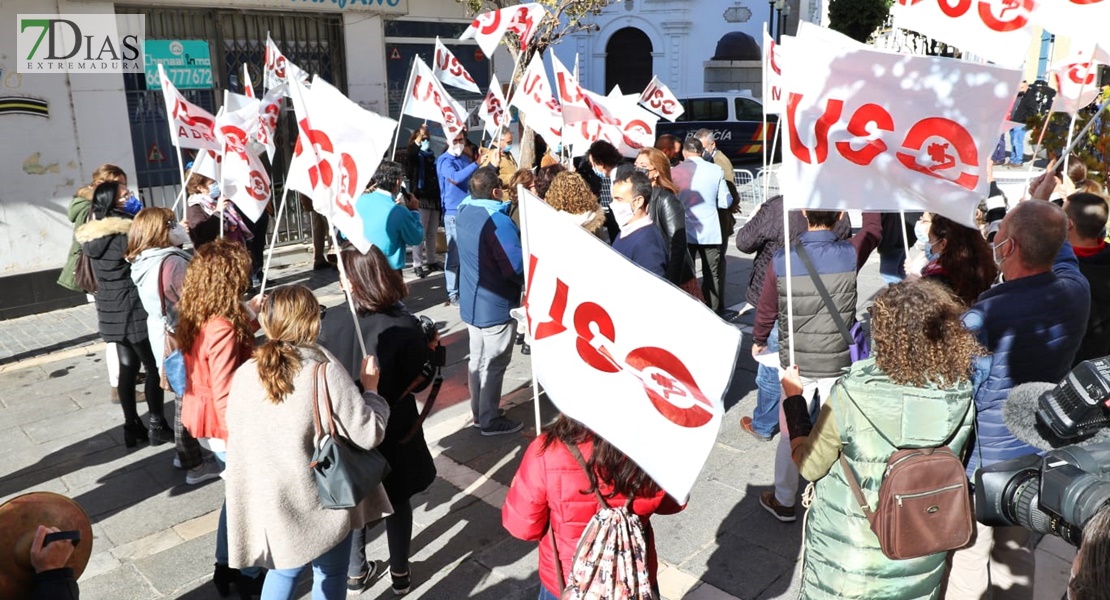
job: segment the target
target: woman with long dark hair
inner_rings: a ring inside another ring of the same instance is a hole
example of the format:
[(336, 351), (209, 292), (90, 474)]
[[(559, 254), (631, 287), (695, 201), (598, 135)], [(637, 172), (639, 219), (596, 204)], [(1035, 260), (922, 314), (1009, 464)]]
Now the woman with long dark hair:
[(671, 178), (670, 162), (662, 151), (652, 148), (643, 148), (634, 160), (636, 169), (646, 174), (652, 183), (653, 193), (649, 206), (649, 216), (662, 233), (668, 248), (668, 260), (665, 271), (665, 278), (673, 284), (680, 287), (692, 296), (701, 300), (702, 296), (694, 269), (694, 263), (687, 246), (685, 208), (678, 198), (678, 188)]
[[(629, 457), (583, 424), (561, 414), (544, 434), (532, 441), (525, 453), (502, 508), (502, 524), (513, 536), (526, 541), (539, 541), (540, 600), (556, 599), (562, 591), (560, 581), (568, 581), (577, 546), (587, 524), (599, 508), (594, 491), (599, 491), (611, 507), (624, 506), (632, 498), (630, 511), (640, 517), (648, 554), (644, 557), (653, 588), (657, 588), (658, 561), (650, 518), (653, 514), (675, 514), (684, 508), (667, 494)], [(571, 449), (573, 445), (585, 461), (586, 470), (581, 469)]]
[[(942, 284), (924, 279), (895, 284), (880, 292), (870, 310), (873, 357), (855, 362), (835, 384), (808, 436), (797, 418), (809, 422), (796, 365), (788, 370), (781, 383), (786, 396), (780, 418), (784, 433), (789, 429), (792, 457), (802, 476), (813, 483), (812, 501), (806, 517), (805, 544), (800, 598), (810, 599), (938, 598), (945, 569), (946, 552), (905, 560), (891, 560), (882, 553), (879, 541), (850, 489), (848, 469), (868, 498), (877, 498), (889, 457), (900, 449), (946, 446), (960, 457), (975, 421), (972, 380), (977, 360), (985, 351), (960, 321), (966, 309)], [(838, 463), (842, 454), (847, 466)]]
[(921, 273), (922, 278), (937, 280), (949, 288), (966, 307), (974, 304), (980, 294), (989, 289), (999, 274), (991, 250), (978, 229), (968, 228), (938, 214), (925, 213), (918, 223), (925, 224), (925, 257), (929, 261)]
[[(95, 297), (99, 332), (104, 341), (116, 343), (120, 366), (118, 394), (125, 419), (123, 432), (125, 447), (134, 447), (141, 441), (151, 441), (154, 445), (173, 440), (173, 432), (163, 415), (163, 392), (160, 386), (158, 366), (148, 339), (147, 314), (143, 308), (138, 289), (131, 278), (131, 266), (125, 257), (133, 218), (142, 208), (142, 203), (126, 186), (114, 181), (106, 181), (97, 186), (92, 195), (91, 213), (93, 220), (79, 227), (74, 235), (84, 254), (89, 257), (98, 287)], [(138, 416), (135, 391), (140, 365), (146, 370), (145, 395), (150, 414), (145, 423)]]
[[(342, 250), (341, 257), (348, 278), (342, 282), (344, 290), (351, 296), (357, 309), (359, 328), (368, 353), (377, 357), (382, 372), (377, 391), (389, 403), (390, 413), (384, 439), (378, 448), (392, 468), (383, 483), (394, 513), (385, 518), (392, 589), (398, 595), (407, 594), (411, 587), (409, 560), (413, 521), (410, 497), (428, 488), (435, 478), (436, 470), (423, 433), (414, 394), (428, 385), (433, 371), (438, 334), (425, 328), (400, 302), (409, 292), (399, 272), (392, 269), (383, 253), (375, 246), (364, 255), (351, 246)], [(318, 343), (335, 355), (352, 379), (358, 376), (363, 356), (348, 310), (338, 309), (325, 314)], [(376, 562), (367, 561), (365, 550), (366, 528), (354, 530), (348, 570), (348, 591), (358, 594), (375, 579)]]

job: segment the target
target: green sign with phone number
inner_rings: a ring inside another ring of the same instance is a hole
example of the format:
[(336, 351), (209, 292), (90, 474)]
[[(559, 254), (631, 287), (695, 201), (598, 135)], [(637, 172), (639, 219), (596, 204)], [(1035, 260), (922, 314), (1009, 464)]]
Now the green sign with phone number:
[(162, 88), (158, 73), (158, 64), (162, 64), (168, 79), (177, 89), (208, 89), (213, 87), (212, 68), (208, 42), (204, 40), (146, 40), (144, 49), (146, 85), (148, 90), (158, 90)]

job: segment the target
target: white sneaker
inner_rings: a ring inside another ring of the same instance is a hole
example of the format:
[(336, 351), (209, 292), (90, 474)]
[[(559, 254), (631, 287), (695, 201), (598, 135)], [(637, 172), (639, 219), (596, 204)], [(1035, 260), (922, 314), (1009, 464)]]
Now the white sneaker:
[(186, 483), (190, 485), (195, 485), (213, 479), (220, 477), (221, 473), (221, 469), (215, 461), (205, 461), (199, 466), (188, 471), (186, 478)]
[(172, 463), (174, 468), (177, 469), (181, 469), (183, 468), (178, 455), (175, 453)]

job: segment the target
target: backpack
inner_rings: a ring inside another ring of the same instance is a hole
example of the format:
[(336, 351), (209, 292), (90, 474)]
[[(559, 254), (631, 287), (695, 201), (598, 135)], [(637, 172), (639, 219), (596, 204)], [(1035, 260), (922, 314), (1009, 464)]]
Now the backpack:
[(935, 447), (898, 449), (889, 457), (879, 490), (877, 509), (872, 511), (865, 499), (859, 484), (842, 451), (839, 460), (854, 497), (877, 537), (884, 555), (893, 560), (918, 558), (964, 547), (970, 542), (975, 525), (971, 507), (968, 482), (963, 462), (946, 445)]
[[(594, 492), (599, 503), (599, 509), (587, 524), (576, 548), (569, 581), (564, 580), (554, 531), (551, 535), (562, 600), (655, 600), (647, 567), (647, 547), (640, 518), (630, 511), (634, 498), (631, 494), (623, 507), (610, 507), (595, 484)], [(595, 480), (576, 445), (568, 444), (568, 448), (591, 482)]]

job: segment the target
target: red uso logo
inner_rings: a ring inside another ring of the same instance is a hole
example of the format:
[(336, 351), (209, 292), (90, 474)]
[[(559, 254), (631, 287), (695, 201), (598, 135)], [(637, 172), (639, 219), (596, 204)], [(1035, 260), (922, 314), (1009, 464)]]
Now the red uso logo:
[(501, 125), (503, 113), (504, 111), (500, 100), (492, 93), (488, 93), (485, 102), (485, 110), (496, 127)]
[(435, 56), (435, 60), (438, 70), (442, 72), (446, 72), (455, 77), (460, 77), (469, 82), (474, 83), (474, 81), (459, 62), (455, 56), (451, 55), (443, 49), (436, 49)]
[(351, 201), (355, 198), (357, 191), (355, 188), (358, 176), (357, 164), (354, 158), (346, 153), (341, 153), (339, 157), (339, 164), (340, 184), (338, 192), (336, 195), (335, 202), (339, 209), (349, 216), (353, 217), (355, 213), (354, 207)]
[(268, 179), (264, 173), (253, 169), (250, 173), (250, 185), (247, 190), (249, 195), (257, 201), (266, 201), (269, 197), (269, 184)]
[[(894, 155), (905, 168), (940, 179), (951, 181), (969, 190), (974, 190), (979, 180), (978, 173), (966, 171), (978, 168), (978, 150), (970, 133), (957, 122), (941, 117), (929, 117), (914, 123), (903, 136), (902, 148), (911, 152), (898, 151)], [(829, 156), (829, 131), (834, 124), (840, 122), (844, 107), (844, 100), (829, 99), (824, 111), (814, 124), (816, 142), (812, 149), (806, 147), (799, 136), (796, 114), (802, 95), (790, 92), (787, 103), (787, 116), (790, 152), (799, 160), (809, 164), (823, 164)], [(880, 105), (868, 103), (857, 108), (848, 121), (846, 130), (858, 139), (871, 136), (869, 125), (877, 131), (896, 132), (896, 125), (891, 114)], [(853, 148), (853, 141), (839, 141), (834, 144), (837, 151), (845, 160), (864, 167), (890, 148), (882, 139), (869, 139), (859, 149)], [(929, 164), (920, 164), (918, 154), (929, 140), (937, 140), (926, 147)]]
[(478, 33), (486, 36), (495, 34), (499, 28), (501, 19), (500, 11), (491, 11), (477, 16), (472, 23), (471, 27), (478, 30)]
[[(667, 420), (682, 427), (695, 428), (708, 424), (713, 418), (713, 406), (697, 384), (689, 370), (679, 358), (665, 349), (650, 346), (637, 348), (629, 352), (622, 363), (613, 356), (608, 346), (615, 343), (617, 334), (615, 325), (609, 313), (596, 302), (583, 301), (574, 309), (571, 321), (576, 337), (575, 347), (578, 358), (590, 367), (600, 372), (613, 374), (625, 371), (640, 379), (649, 402)], [(549, 320), (536, 325), (534, 337), (537, 342), (566, 332), (568, 327), (565, 321), (568, 307), (569, 285), (556, 278), (556, 290), (547, 312)], [(529, 284), (524, 300), (528, 321), (531, 328), (533, 306), (530, 302), (535, 272), (539, 261), (537, 256), (529, 254), (528, 277)]]
[(1095, 74), (1090, 62), (1084, 62), (1082, 63), (1075, 63), (1068, 65), (1067, 70), (1068, 78), (1076, 84), (1083, 85), (1089, 85), (1095, 81)]
[[(1001, 9), (996, 17), (993, 11), (991, 2), (981, 0), (977, 1), (977, 13), (981, 22), (990, 29), (999, 32), (1008, 32), (1024, 28), (1028, 22), (1027, 16), (1033, 8), (1035, 0), (1003, 0), (999, 5)], [(936, 0), (941, 12), (952, 18), (959, 18), (965, 15), (971, 7), (972, 0), (956, 0), (955, 4), (950, 4), (948, 0)], [(927, 0), (898, 0), (902, 6), (912, 6)]]
[(519, 7), (514, 14), (512, 18), (507, 26), (507, 30), (516, 33), (521, 42), (521, 51), (527, 51), (528, 43), (537, 24), (534, 20), (530, 10), (526, 7)]
[(651, 91), (648, 102), (650, 107), (659, 111), (666, 115), (674, 115), (677, 111), (678, 103), (673, 99), (667, 98), (664, 92), (661, 88), (655, 87)]
[(774, 40), (770, 40), (768, 54), (770, 66), (774, 73), (781, 76), (781, 70), (777, 62), (777, 45)]

